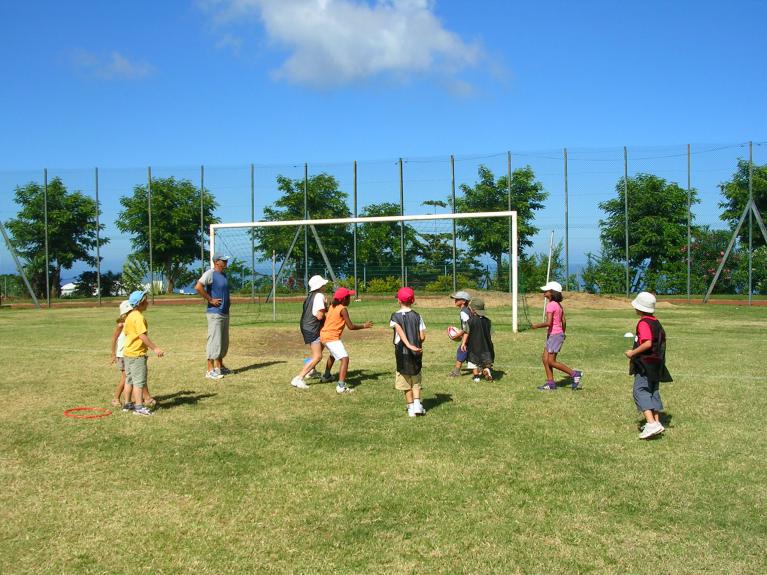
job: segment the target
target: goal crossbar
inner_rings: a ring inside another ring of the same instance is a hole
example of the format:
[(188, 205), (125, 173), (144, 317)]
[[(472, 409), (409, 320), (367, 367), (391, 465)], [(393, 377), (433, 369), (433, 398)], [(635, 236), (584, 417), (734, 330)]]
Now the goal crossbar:
[(210, 224), (210, 240), (211, 268), (213, 264), (212, 258), (216, 251), (216, 230), (231, 228), (247, 228), (270, 227), (299, 226), (343, 225), (393, 222), (448, 220), (494, 218), (511, 218), (511, 243), (509, 251), (511, 271), (512, 319), (513, 332), (517, 333), (518, 325), (517, 305), (518, 301), (518, 231), (517, 212), (512, 210), (507, 211), (473, 212), (388, 216), (368, 216), (358, 217), (292, 220), (228, 223)]

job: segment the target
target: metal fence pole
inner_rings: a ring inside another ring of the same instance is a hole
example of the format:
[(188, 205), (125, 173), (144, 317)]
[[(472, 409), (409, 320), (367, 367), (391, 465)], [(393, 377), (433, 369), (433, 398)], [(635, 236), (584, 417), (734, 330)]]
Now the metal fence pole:
[[(513, 176), (512, 169), (512, 161), (511, 152), (507, 150), (507, 196), (508, 210), (512, 211), (512, 180)], [(509, 264), (508, 279), (509, 293), (512, 292), (512, 219), (510, 216), (508, 227), (508, 246)]]
[[(251, 303), (255, 303), (255, 237), (253, 233), (253, 229), (250, 230), (251, 242)], [(250, 169), (250, 181), (251, 203), (251, 222), (255, 222), (255, 181), (254, 164), (251, 162)]]
[(624, 145), (624, 218), (625, 240), (625, 269), (626, 291), (626, 297), (628, 298), (630, 294), (630, 281), (629, 258), (629, 233), (628, 210), (628, 166), (627, 147)]
[(101, 283), (101, 272), (100, 241), (100, 212), (99, 189), (99, 175), (98, 166), (95, 169), (95, 190), (96, 212), (96, 260), (97, 282), (97, 297), (98, 305), (100, 308), (102, 304)]
[(47, 308), (51, 307), (50, 285), (49, 240), (48, 217), (48, 172), (46, 167), (44, 170), (44, 223), (45, 257), (46, 296)]
[[(456, 220), (452, 218), (452, 291), (454, 294), (457, 290), (457, 265), (456, 224)], [(451, 196), (452, 214), (456, 213), (455, 175), (455, 160), (454, 155), (451, 154), (450, 158), (451, 166)]]
[(689, 143), (687, 146), (687, 295), (688, 303), (691, 299), (691, 147)]
[(753, 149), (752, 142), (749, 140), (749, 173), (748, 180), (749, 204), (752, 208), (748, 210), (748, 224), (749, 228), (748, 233), (748, 239), (749, 243), (748, 252), (748, 296), (749, 306), (752, 306), (752, 295), (753, 291), (752, 286), (753, 264), (753, 232), (752, 228), (753, 218), (753, 190)]
[(201, 275), (205, 270), (204, 243), (204, 197), (205, 193), (204, 182), (204, 165), (200, 165), (200, 231), (201, 235), (200, 244), (201, 270)]
[(149, 166), (147, 170), (148, 184), (148, 195), (147, 199), (148, 205), (148, 227), (149, 249), (149, 264), (150, 286), (150, 293), (152, 302), (154, 305), (154, 282), (153, 259), (153, 249), (152, 226), (152, 175), (151, 166)]
[(564, 227), (565, 225), (564, 234), (565, 266), (565, 289), (569, 291), (569, 278), (570, 274), (569, 261), (569, 212), (568, 189), (568, 157), (567, 148), (564, 148)]
[[(353, 264), (354, 286), (354, 291), (359, 294), (357, 262), (357, 223), (355, 223), (353, 229)], [(357, 161), (354, 159), (353, 168), (353, 212), (355, 219), (358, 215), (358, 195), (357, 197), (358, 190), (357, 186), (358, 182), (357, 177)]]
[[(405, 236), (404, 232), (405, 226), (404, 221), (400, 221), (400, 241), (401, 263), (401, 279), (402, 285), (405, 285), (405, 256), (404, 252), (405, 244)], [(404, 217), (404, 187), (403, 164), (402, 158), (399, 158), (399, 176), (400, 198), (400, 215)]]

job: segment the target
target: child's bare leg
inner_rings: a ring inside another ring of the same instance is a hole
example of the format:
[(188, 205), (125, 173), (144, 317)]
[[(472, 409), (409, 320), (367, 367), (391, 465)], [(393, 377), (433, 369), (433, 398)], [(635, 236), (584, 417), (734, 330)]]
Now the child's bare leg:
[(644, 409), (643, 414), (645, 417), (647, 423), (651, 424), (657, 421), (658, 414), (652, 410), (645, 410)]
[(334, 365), (335, 359), (332, 355), (330, 355), (327, 360), (325, 369), (325, 373), (328, 374), (332, 371), (331, 370), (332, 366)]
[(137, 387), (133, 385), (132, 393), (132, 397), (134, 405), (139, 406), (143, 405), (142, 400), (143, 392), (142, 388)]
[(553, 371), (551, 367), (550, 361), (550, 355), (548, 351), (544, 351), (542, 355), (542, 362), (544, 366), (545, 373), (547, 381), (553, 381), (554, 377), (553, 376)]
[(148, 383), (146, 383), (142, 389), (142, 394), (144, 405), (151, 406), (155, 405), (155, 401), (152, 396), (148, 388)]
[(406, 402), (408, 406), (412, 405), (412, 404), (414, 400), (414, 391), (415, 390), (411, 389), (404, 392), (405, 394)]
[(345, 382), (349, 364), (349, 356), (340, 359), (341, 365), (339, 375), (339, 382)]
[(214, 369), (214, 360), (210, 359), (208, 359), (207, 362), (207, 371), (210, 372)]
[(122, 399), (122, 395), (125, 387), (126, 376), (124, 371), (120, 371), (120, 380), (115, 390), (114, 396), (112, 402), (115, 406), (120, 404)]
[(549, 353), (549, 364), (552, 370), (552, 378), (553, 376), (553, 369), (556, 369), (562, 372), (567, 374), (569, 376), (573, 376), (573, 370), (564, 364), (556, 361), (557, 355), (556, 353)]
[(304, 366), (299, 375), (299, 377), (303, 378), (314, 369), (315, 366), (319, 364), (322, 358), (322, 347), (321, 343), (317, 342), (310, 344), (310, 347), (312, 354), (310, 361), (304, 364)]
[(124, 403), (130, 403), (133, 401), (132, 396), (133, 386), (127, 383), (124, 386), (123, 392), (124, 396)]

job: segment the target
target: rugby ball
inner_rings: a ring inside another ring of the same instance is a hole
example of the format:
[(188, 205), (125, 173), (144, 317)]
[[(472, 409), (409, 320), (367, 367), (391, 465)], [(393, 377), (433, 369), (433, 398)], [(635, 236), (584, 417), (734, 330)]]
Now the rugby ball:
[(462, 337), (457, 334), (459, 334), (459, 330), (455, 327), (450, 325), (447, 329), (447, 334), (450, 339), (455, 341), (461, 338)]

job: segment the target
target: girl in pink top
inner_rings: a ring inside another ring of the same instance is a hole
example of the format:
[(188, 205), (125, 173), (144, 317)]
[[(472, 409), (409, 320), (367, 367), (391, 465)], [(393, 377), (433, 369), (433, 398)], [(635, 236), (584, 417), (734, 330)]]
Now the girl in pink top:
[(572, 378), (572, 390), (579, 389), (582, 376), (582, 371), (572, 369), (557, 360), (557, 354), (561, 351), (566, 335), (566, 320), (564, 310), (561, 304), (562, 298), (562, 285), (553, 281), (539, 288), (544, 292), (544, 296), (547, 300), (546, 310), (546, 321), (531, 325), (533, 329), (547, 327), (547, 337), (544, 351), (542, 357), (547, 383), (537, 388), (542, 391), (553, 391), (558, 388), (554, 380), (553, 370), (557, 369)]

